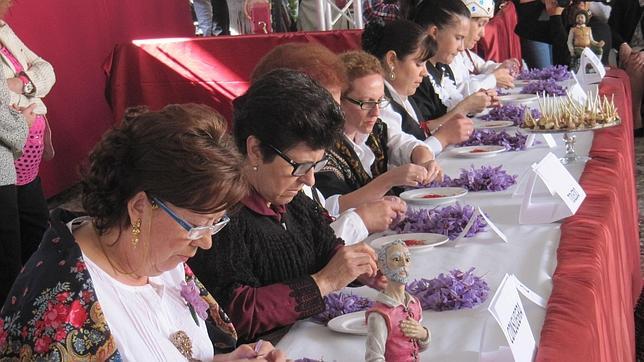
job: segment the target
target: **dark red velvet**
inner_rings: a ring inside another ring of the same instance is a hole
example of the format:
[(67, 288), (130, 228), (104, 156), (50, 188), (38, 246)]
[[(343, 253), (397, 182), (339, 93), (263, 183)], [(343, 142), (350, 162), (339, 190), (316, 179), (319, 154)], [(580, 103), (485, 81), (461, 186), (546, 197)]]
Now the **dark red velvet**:
[(557, 252), (558, 264), (553, 277), (553, 290), (549, 300), (536, 361), (633, 361), (635, 357), (634, 317), (633, 310), (642, 288), (639, 263), (639, 241), (638, 210), (634, 179), (634, 154), (632, 130), (631, 98), (626, 75), (622, 70), (611, 70), (600, 86), (600, 93), (614, 96), (622, 118), (622, 126), (596, 132), (590, 155), (592, 159), (587, 164), (580, 181), (588, 196), (576, 215), (565, 220), (562, 226), (560, 245)]
[(134, 1), (96, 0), (79, 1), (65, 0), (21, 0), (15, 2), (5, 19), (26, 45), (53, 65), (57, 76), (57, 82), (50, 94), (46, 97), (45, 102), (49, 110), (48, 118), (53, 132), (53, 139), (57, 154), (52, 161), (44, 162), (41, 169), (42, 180), (47, 195), (55, 194), (69, 187), (78, 180), (77, 170), (79, 165), (105, 130), (113, 124), (113, 119), (104, 95), (105, 76), (101, 66), (116, 44), (139, 38), (154, 38), (174, 36), (189, 36), (193, 31), (188, 0), (138, 0)]

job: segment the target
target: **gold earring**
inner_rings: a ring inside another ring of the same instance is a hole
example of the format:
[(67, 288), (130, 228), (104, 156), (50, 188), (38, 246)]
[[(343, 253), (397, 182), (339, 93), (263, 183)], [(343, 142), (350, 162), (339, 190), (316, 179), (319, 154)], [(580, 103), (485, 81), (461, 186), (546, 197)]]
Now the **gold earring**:
[(258, 171), (258, 166), (252, 166), (252, 170), (254, 171)]
[(140, 217), (132, 226), (131, 231), (132, 235), (132, 239), (131, 241), (133, 246), (135, 246), (138, 244), (141, 231), (141, 225), (142, 221)]
[(390, 73), (389, 72), (389, 77), (391, 81), (395, 80), (396, 79), (396, 75), (393, 67)]

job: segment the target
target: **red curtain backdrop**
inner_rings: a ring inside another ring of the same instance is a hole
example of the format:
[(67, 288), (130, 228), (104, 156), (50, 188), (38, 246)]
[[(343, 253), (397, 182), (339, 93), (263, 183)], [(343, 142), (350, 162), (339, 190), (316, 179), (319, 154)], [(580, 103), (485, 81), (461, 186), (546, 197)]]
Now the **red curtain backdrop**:
[(194, 33), (188, 0), (89, 0), (83, 1), (61, 0), (21, 0), (15, 2), (5, 19), (26, 45), (53, 65), (57, 76), (57, 83), (45, 100), (49, 110), (48, 116), (53, 133), (56, 156), (52, 161), (43, 162), (40, 174), (48, 197), (69, 187), (78, 180), (78, 167), (100, 137), (113, 123), (111, 111), (105, 99), (105, 75), (101, 66), (116, 44), (142, 38), (181, 37), (189, 36)]

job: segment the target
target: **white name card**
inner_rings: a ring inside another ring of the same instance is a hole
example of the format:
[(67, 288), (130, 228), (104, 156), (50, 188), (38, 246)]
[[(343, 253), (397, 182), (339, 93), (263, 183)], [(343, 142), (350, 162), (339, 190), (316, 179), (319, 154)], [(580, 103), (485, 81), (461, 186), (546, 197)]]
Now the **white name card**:
[(476, 220), (478, 216), (481, 216), (485, 221), (490, 229), (502, 240), (507, 243), (508, 241), (507, 237), (489, 218), (483, 211), (479, 206), (477, 206), (472, 216), (459, 235), (455, 240), (458, 241), (462, 240), (471, 228)]
[(518, 362), (528, 362), (532, 361), (536, 351), (536, 343), (529, 324), (524, 308), (520, 299), (514, 277), (506, 274), (502, 281), (493, 298), (488, 309), (499, 325), (507, 341), (515, 361)]
[[(577, 182), (554, 154), (548, 153), (540, 162), (532, 165), (532, 170), (525, 187), (526, 191), (523, 195), (523, 200), (519, 214), (519, 224), (531, 224), (550, 223), (575, 214), (586, 196), (585, 192)], [(533, 202), (533, 194), (535, 185), (538, 179), (544, 183), (553, 198), (544, 202)], [(517, 189), (521, 189), (521, 184)]]
[(577, 78), (583, 88), (587, 90), (587, 86), (600, 82), (606, 74), (606, 70), (597, 55), (589, 48), (585, 48), (580, 56), (579, 63), (579, 68), (577, 72)]
[(535, 146), (536, 137), (539, 135), (544, 141), (549, 148), (553, 148), (557, 146), (557, 144), (554, 138), (551, 134), (536, 134), (533, 133), (529, 134), (526, 140), (526, 148), (530, 148)]

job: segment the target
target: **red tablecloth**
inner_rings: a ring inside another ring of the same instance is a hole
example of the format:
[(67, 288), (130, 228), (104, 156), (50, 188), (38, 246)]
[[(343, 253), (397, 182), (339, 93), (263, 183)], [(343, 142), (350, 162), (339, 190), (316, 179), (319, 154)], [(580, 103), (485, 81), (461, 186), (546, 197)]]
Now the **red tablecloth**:
[(639, 262), (639, 236), (637, 200), (634, 181), (634, 152), (632, 131), (631, 98), (627, 75), (622, 70), (611, 70), (599, 86), (602, 94), (614, 94), (622, 120), (621, 126), (596, 132), (590, 154), (592, 158), (587, 164), (580, 182), (587, 194), (587, 198), (575, 216), (569, 218), (562, 224), (560, 245), (557, 252), (558, 264), (553, 277), (553, 290), (549, 300), (536, 361), (633, 361), (635, 357), (633, 310), (641, 289), (641, 280)]
[(126, 42), (133, 39), (175, 36), (188, 36), (194, 32), (188, 0), (137, 0), (133, 1), (117, 0), (16, 0), (5, 19), (26, 45), (53, 65), (57, 76), (57, 83), (45, 100), (49, 112), (48, 116), (53, 132), (53, 140), (57, 153), (54, 160), (42, 164), (41, 175), (46, 195), (53, 195), (73, 185), (78, 179), (78, 168), (100, 136), (113, 124), (111, 111), (105, 99), (104, 89), (105, 79), (101, 66), (116, 44)]

